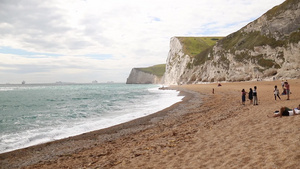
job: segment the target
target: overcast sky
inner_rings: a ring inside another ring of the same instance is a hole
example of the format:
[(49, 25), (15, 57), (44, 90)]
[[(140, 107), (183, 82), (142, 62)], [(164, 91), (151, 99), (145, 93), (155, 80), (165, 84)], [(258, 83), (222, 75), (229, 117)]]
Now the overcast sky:
[(145, 67), (165, 63), (168, 55), (170, 38), (174, 36), (225, 36), (240, 29), (248, 23), (256, 19), (273, 7), (282, 3), (285, 0), (162, 0), (34, 0), (0, 0), (0, 83), (20, 83), (24, 80), (28, 83), (48, 83), (59, 81), (68, 82), (89, 83), (95, 80), (102, 82), (112, 81), (117, 82), (125, 82), (132, 68), (137, 67)]

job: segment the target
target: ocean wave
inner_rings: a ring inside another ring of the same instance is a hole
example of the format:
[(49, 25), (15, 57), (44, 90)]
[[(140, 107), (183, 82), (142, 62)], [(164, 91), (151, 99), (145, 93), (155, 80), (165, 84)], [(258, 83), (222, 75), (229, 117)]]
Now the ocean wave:
[[(172, 105), (177, 102), (181, 101), (182, 96), (178, 96), (178, 92), (173, 90), (158, 90), (159, 86), (155, 85), (134, 85), (117, 84), (113, 85), (75, 85), (53, 86), (43, 86), (28, 90), (19, 90), (2, 97), (6, 97), (6, 99), (11, 99), (12, 104), (5, 108), (8, 111), (2, 114), (4, 118), (0, 122), (4, 127), (0, 131), (0, 153), (1, 153), (42, 143), (72, 136), (108, 127), (122, 123), (154, 113)], [(29, 95), (27, 100), (22, 100), (25, 98), (18, 98), (17, 95)], [(10, 121), (14, 119), (15, 123), (2, 123), (5, 121)]]

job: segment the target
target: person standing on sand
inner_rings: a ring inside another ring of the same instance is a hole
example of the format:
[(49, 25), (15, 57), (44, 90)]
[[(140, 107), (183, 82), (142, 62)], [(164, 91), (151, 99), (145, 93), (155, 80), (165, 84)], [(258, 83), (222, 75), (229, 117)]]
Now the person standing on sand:
[(242, 104), (245, 105), (246, 97), (246, 93), (244, 89), (242, 89)]
[(289, 99), (290, 91), (290, 87), (287, 81), (284, 83), (284, 87), (286, 91), (287, 99), (288, 101)]
[(283, 91), (284, 89), (284, 84), (285, 84), (284, 80), (282, 80), (281, 84)]
[(277, 87), (277, 85), (275, 85), (274, 89), (274, 93), (275, 99), (275, 101), (277, 97), (281, 100), (280, 96), (279, 95), (279, 91)]
[(258, 105), (257, 91), (257, 87), (255, 86), (254, 85), (253, 96), (253, 105)]
[(248, 99), (250, 100), (250, 104), (254, 103), (253, 102), (253, 92), (251, 87), (249, 90)]

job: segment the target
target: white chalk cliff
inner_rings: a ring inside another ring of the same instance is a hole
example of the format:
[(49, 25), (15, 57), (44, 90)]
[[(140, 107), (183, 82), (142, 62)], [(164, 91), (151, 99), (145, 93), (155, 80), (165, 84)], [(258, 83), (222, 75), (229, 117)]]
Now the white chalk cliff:
[(167, 60), (165, 73), (163, 79), (164, 84), (181, 84), (207, 82), (228, 81), (245, 81), (261, 79), (284, 78), (300, 78), (300, 1), (296, 0), (287, 0), (280, 5), (275, 7), (256, 20), (250, 23), (238, 31), (233, 33), (219, 41), (212, 47), (196, 56), (190, 56), (183, 52), (183, 45), (177, 37), (172, 37), (170, 41), (170, 49)]
[(163, 77), (163, 83), (168, 84), (178, 84), (182, 81), (180, 78), (185, 72), (187, 65), (187, 64), (191, 62), (191, 57), (183, 52), (183, 47), (181, 43), (178, 38), (174, 37), (172, 37), (170, 41), (170, 50), (168, 55), (166, 67), (166, 71)]
[(128, 76), (126, 84), (161, 84), (161, 77), (159, 77), (155, 75), (150, 73), (144, 72), (136, 68), (133, 68), (130, 73), (129, 78)]

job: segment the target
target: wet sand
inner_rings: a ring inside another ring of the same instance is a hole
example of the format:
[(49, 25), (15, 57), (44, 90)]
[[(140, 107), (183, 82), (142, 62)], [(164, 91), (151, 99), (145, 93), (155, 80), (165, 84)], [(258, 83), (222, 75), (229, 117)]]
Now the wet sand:
[[(61, 140), (6, 153), (0, 155), (0, 168), (196, 168), (300, 168), (300, 115), (278, 118), (270, 118), (266, 115), (272, 116), (274, 111), (283, 106), (294, 108), (300, 104), (300, 80), (289, 80), (291, 88), (290, 100), (286, 100), (286, 96), (281, 96), (281, 100), (274, 100), (273, 89), (276, 84), (282, 93), (280, 81), (264, 82), (248, 82), (222, 83), (222, 87), (217, 87), (217, 84), (185, 85), (171, 87), (185, 93), (186, 97), (183, 101), (155, 114), (126, 123), (105, 129)], [(252, 106), (247, 99), (245, 107), (241, 102), (241, 91), (243, 87), (248, 93), (249, 87), (257, 86), (259, 106)], [(214, 94), (211, 93), (214, 87)]]

